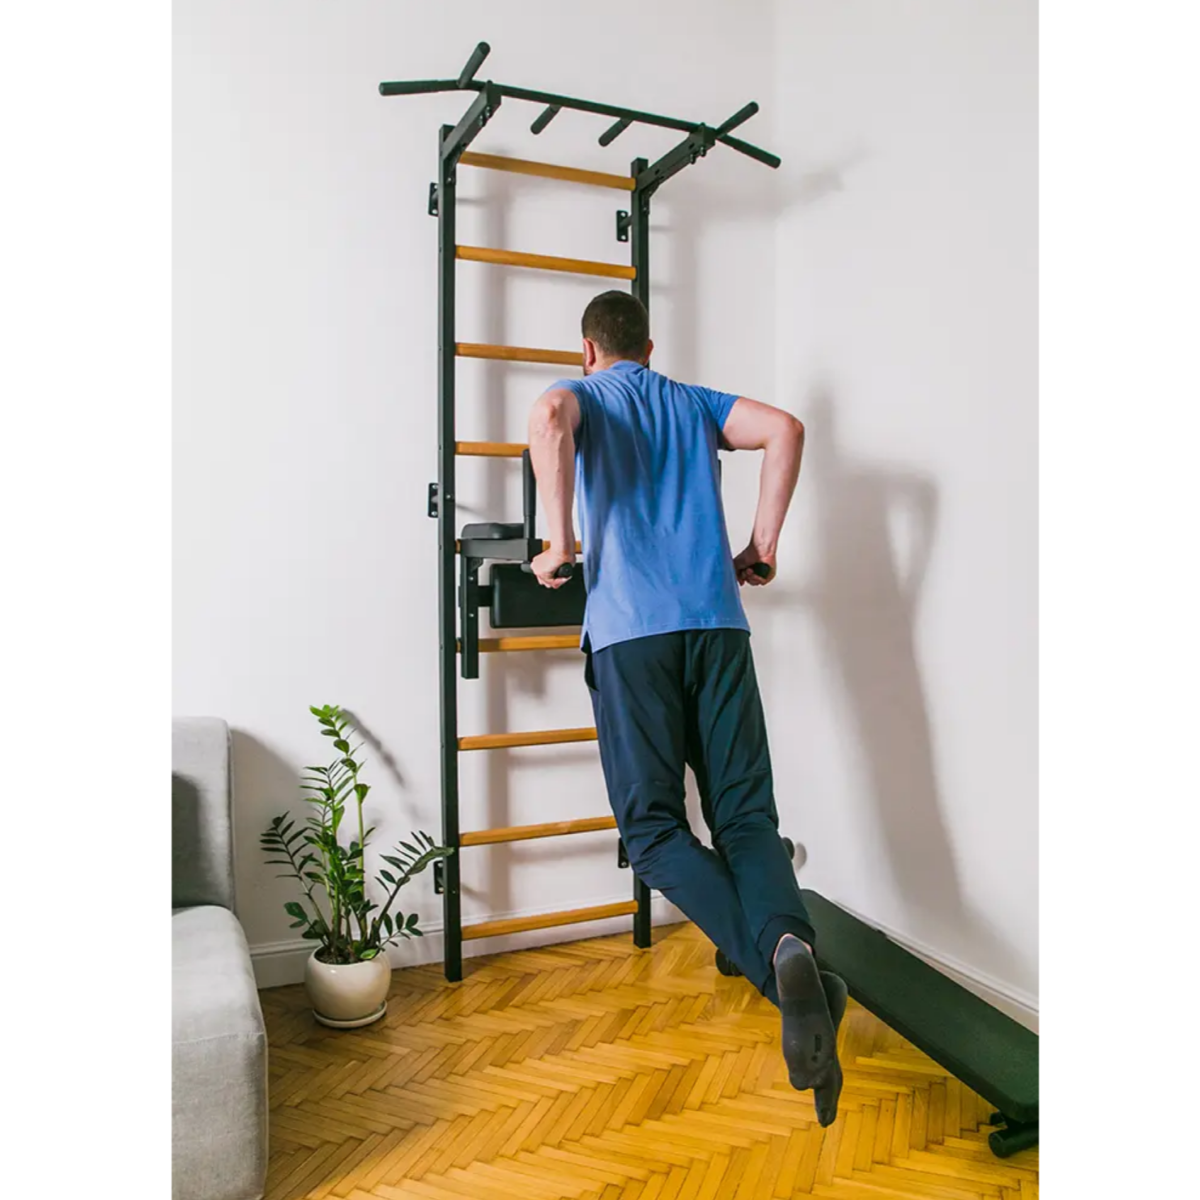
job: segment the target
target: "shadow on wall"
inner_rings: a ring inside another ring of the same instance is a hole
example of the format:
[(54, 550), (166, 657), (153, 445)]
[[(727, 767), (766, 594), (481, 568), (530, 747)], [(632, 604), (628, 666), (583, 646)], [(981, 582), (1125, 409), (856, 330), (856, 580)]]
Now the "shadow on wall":
[[(915, 640), (918, 605), (935, 540), (939, 494), (932, 478), (894, 465), (855, 459), (839, 439), (832, 396), (819, 389), (801, 411), (808, 431), (805, 465), (806, 504), (816, 529), (815, 564), (810, 582), (800, 590), (776, 595), (775, 604), (802, 604), (821, 626), (824, 644), (841, 680), (874, 807), (873, 815), (896, 890), (920, 925), (957, 929), (963, 946), (974, 946), (1000, 977), (1019, 977), (1025, 966), (985, 914), (972, 910), (965, 897), (945, 822), (928, 703)], [(911, 532), (906, 563), (897, 563), (892, 533), (896, 519), (905, 517)], [(883, 913), (868, 914), (902, 932), (909, 921)]]
[[(669, 347), (674, 376), (686, 382), (706, 383), (699, 378), (698, 339), (700, 273), (698, 257), (704, 228), (727, 221), (774, 223), (788, 210), (810, 208), (845, 188), (845, 177), (871, 158), (866, 146), (854, 145), (837, 157), (789, 179), (771, 169), (754, 164), (745, 175), (718, 171), (724, 151), (714, 149), (715, 161), (698, 164), (663, 186), (653, 201), (651, 211), (651, 333), (664, 349)], [(655, 320), (656, 301), (670, 297), (672, 317), (666, 330)], [(744, 285), (740, 277), (723, 280), (722, 288), (733, 291)], [(660, 265), (664, 248), (669, 256), (669, 279), (664, 281)], [(663, 247), (664, 236), (670, 239), (669, 247)]]
[[(278, 921), (274, 905), (277, 888), (280, 908), (284, 900), (294, 898), (290, 892), (284, 896), (284, 885), (272, 879), (278, 868), (267, 866), (259, 850), (260, 838), (272, 818), (285, 812), (300, 813), (300, 778), (296, 769), (269, 747), (248, 733), (236, 728), (231, 731), (234, 804), (235, 845), (244, 849), (239, 853), (236, 865), (238, 880), (238, 913), (243, 920)], [(246, 935), (253, 945), (267, 935), (248, 926)], [(252, 897), (260, 897), (264, 903), (256, 903)]]

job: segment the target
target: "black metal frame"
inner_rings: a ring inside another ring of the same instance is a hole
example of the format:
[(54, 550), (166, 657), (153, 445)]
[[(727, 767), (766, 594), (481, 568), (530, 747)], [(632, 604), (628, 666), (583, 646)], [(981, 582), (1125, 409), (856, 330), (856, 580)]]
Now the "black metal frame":
[[(474, 75), (490, 52), (488, 44), (480, 41), (458, 79), (385, 82), (378, 84), (381, 96), (411, 95), (461, 90), (474, 90), (490, 97), (485, 103), (493, 112), (501, 98), (517, 99), (545, 105), (545, 109), (530, 126), (533, 134), (540, 134), (562, 108), (613, 118), (615, 123), (605, 129), (598, 139), (601, 145), (607, 145), (633, 124), (643, 124), (682, 131), (691, 135), (705, 129), (713, 139), (772, 168), (780, 166), (780, 157), (731, 135), (731, 131), (758, 112), (758, 103), (751, 102), (716, 129), (710, 129), (703, 124), (622, 107), (495, 83), (475, 81)], [(477, 127), (465, 138), (467, 143), (478, 131)]]
[[(468, 90), (478, 93), (457, 124), (441, 126), (438, 143), (439, 178), (429, 186), (428, 212), (438, 219), (438, 479), (428, 487), (428, 513), (438, 521), (439, 692), (443, 843), (455, 852), (435, 866), (435, 890), (443, 895), (445, 976), (450, 982), (462, 979), (462, 946), (457, 712), (458, 636), (462, 636), (461, 674), (467, 679), (478, 676), (478, 607), (486, 602), (488, 589), (477, 581), (483, 561), (528, 561), (541, 547), (533, 532), (535, 499), (527, 455), (524, 520), (511, 537), (463, 538), (459, 549), (456, 527), (455, 329), (456, 171), (460, 157), (507, 97), (546, 105), (530, 127), (538, 135), (563, 108), (612, 118), (597, 140), (607, 146), (635, 123), (680, 130), (688, 137), (651, 165), (645, 158), (634, 159), (629, 170), (634, 182), (629, 211), (617, 211), (616, 240), (630, 243), (631, 264), (636, 270), (631, 290), (649, 310), (649, 218), (651, 197), (662, 184), (720, 143), (775, 169), (780, 158), (730, 134), (759, 110), (751, 101), (718, 127), (615, 106), (473, 79), (491, 49), (481, 41), (456, 80), (380, 82), (379, 94), (389, 96)], [(651, 944), (650, 889), (634, 875), (634, 897), (639, 905), (632, 924), (635, 944), (643, 949)], [(623, 845), (618, 845), (618, 865), (628, 866)]]

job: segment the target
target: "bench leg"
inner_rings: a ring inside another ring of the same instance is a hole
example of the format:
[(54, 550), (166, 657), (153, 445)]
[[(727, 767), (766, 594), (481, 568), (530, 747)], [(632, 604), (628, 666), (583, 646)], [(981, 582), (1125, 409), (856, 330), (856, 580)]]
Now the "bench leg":
[(988, 1124), (999, 1126), (988, 1135), (988, 1143), (991, 1150), (998, 1158), (1006, 1158), (1022, 1150), (1033, 1148), (1038, 1145), (1038, 1121), (1019, 1122), (1006, 1117), (1000, 1111), (992, 1114)]

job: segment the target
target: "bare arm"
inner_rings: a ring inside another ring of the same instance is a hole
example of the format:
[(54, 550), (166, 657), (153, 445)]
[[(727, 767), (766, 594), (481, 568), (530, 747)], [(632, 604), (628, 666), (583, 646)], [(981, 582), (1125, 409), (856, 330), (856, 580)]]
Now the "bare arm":
[(546, 522), (550, 548), (533, 559), (532, 567), (540, 583), (551, 588), (561, 587), (567, 580), (554, 578), (554, 573), (561, 564), (575, 562), (575, 537), (572, 514), (574, 497), (575, 467), (575, 432), (581, 419), (577, 398), (568, 388), (545, 392), (534, 405), (529, 422), (529, 444), (531, 461)]
[[(799, 474), (804, 443), (804, 428), (799, 419), (780, 409), (743, 397), (737, 400), (727, 417), (722, 433), (726, 445), (733, 450), (762, 450), (764, 455), (761, 471), (759, 500), (749, 546), (734, 560), (739, 583), (764, 584), (774, 577), (778, 542)], [(771, 568), (771, 575), (765, 580), (751, 570), (757, 562), (765, 562)]]

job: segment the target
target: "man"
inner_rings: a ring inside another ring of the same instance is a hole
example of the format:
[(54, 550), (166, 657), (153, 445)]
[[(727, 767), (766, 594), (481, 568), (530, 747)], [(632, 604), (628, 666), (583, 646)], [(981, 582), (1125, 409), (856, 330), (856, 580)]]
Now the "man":
[[(642, 880), (665, 895), (705, 932), (724, 956), (781, 1010), (783, 1052), (793, 1087), (813, 1090), (821, 1124), (834, 1121), (841, 1084), (835, 1033), (847, 1000), (845, 986), (836, 976), (819, 972), (812, 954), (814, 934), (779, 832), (766, 734), (739, 586), (767, 586), (774, 577), (779, 534), (798, 478), (804, 439), (802, 423), (782, 410), (742, 397), (675, 382), (648, 369), (652, 345), (645, 307), (628, 293), (609, 291), (591, 300), (582, 317), (584, 379), (559, 381), (537, 400), (529, 422), (530, 453), (548, 528), (549, 547), (531, 565), (541, 585), (559, 588), (558, 567), (575, 561), (574, 496), (577, 481), (588, 600), (583, 631), (586, 671), (610, 801), (632, 865)], [(719, 484), (717, 448), (763, 451), (759, 504), (749, 544), (734, 558), (728, 541)], [(703, 847), (687, 825), (684, 764), (693, 768), (715, 850)]]

